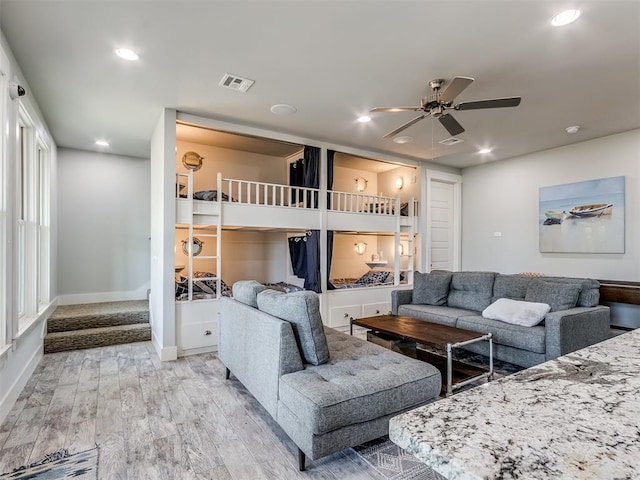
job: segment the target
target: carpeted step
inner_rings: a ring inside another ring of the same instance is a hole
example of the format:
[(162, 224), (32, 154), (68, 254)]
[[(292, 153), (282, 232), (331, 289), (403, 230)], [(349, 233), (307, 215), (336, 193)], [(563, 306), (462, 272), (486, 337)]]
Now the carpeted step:
[(137, 324), (125, 325), (60, 332), (51, 333), (47, 334), (44, 340), (44, 354), (50, 353), (122, 344), (145, 341), (151, 340), (151, 327), (149, 323), (139, 323)]
[(59, 332), (133, 324), (149, 322), (149, 316), (148, 301), (142, 300), (140, 301), (124, 301), (62, 306), (58, 306), (47, 322), (47, 333)]

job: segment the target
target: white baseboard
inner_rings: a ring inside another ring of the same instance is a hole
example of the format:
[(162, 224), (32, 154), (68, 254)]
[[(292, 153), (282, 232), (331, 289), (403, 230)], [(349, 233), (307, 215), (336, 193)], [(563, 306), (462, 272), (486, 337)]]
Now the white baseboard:
[(13, 384), (8, 390), (7, 394), (0, 401), (0, 424), (2, 424), (14, 405), (23, 389), (39, 363), (43, 356), (43, 347), (41, 344), (40, 348), (36, 349), (27, 363), (18, 376)]
[(160, 360), (164, 362), (165, 361), (172, 361), (177, 359), (177, 346), (167, 347), (162, 347), (155, 334), (155, 332), (152, 332), (152, 343), (157, 353)]
[(137, 289), (130, 291), (108, 292), (103, 292), (76, 294), (58, 295), (58, 305), (70, 305), (96, 303), (123, 301), (132, 300), (146, 300), (148, 295), (149, 283), (146, 283)]

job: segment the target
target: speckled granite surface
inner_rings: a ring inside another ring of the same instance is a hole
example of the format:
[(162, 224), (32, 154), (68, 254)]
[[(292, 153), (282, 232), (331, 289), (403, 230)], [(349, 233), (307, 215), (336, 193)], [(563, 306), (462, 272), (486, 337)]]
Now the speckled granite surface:
[(408, 412), (392, 419), (390, 423), (390, 438), (401, 447), (408, 450), (448, 479), (563, 479), (640, 479), (640, 329), (551, 361)]

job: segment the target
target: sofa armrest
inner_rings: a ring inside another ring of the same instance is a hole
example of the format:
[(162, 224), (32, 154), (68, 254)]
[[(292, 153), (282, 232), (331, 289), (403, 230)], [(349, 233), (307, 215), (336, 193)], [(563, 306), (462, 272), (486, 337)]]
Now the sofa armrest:
[(578, 307), (566, 310), (548, 313), (545, 318), (546, 354), (546, 359), (550, 360), (602, 341), (609, 338), (610, 324), (610, 312), (609, 307), (600, 305), (595, 307)]
[(397, 315), (398, 309), (399, 306), (405, 304), (410, 304), (412, 301), (412, 295), (413, 289), (408, 290), (393, 290), (391, 293), (392, 306), (391, 310), (392, 314)]

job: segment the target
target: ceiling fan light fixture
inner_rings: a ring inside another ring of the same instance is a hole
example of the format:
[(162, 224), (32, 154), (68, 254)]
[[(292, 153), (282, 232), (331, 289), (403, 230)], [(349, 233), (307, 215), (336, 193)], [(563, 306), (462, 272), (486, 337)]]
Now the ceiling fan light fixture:
[(577, 9), (568, 9), (558, 14), (552, 18), (551, 23), (554, 26), (564, 26), (574, 22), (580, 17), (581, 11)]
[(398, 136), (393, 138), (393, 142), (399, 144), (411, 143), (414, 140), (413, 137), (409, 136)]
[(357, 121), (361, 123), (367, 123), (371, 121), (371, 117), (367, 115), (363, 115), (359, 117), (358, 117)]

